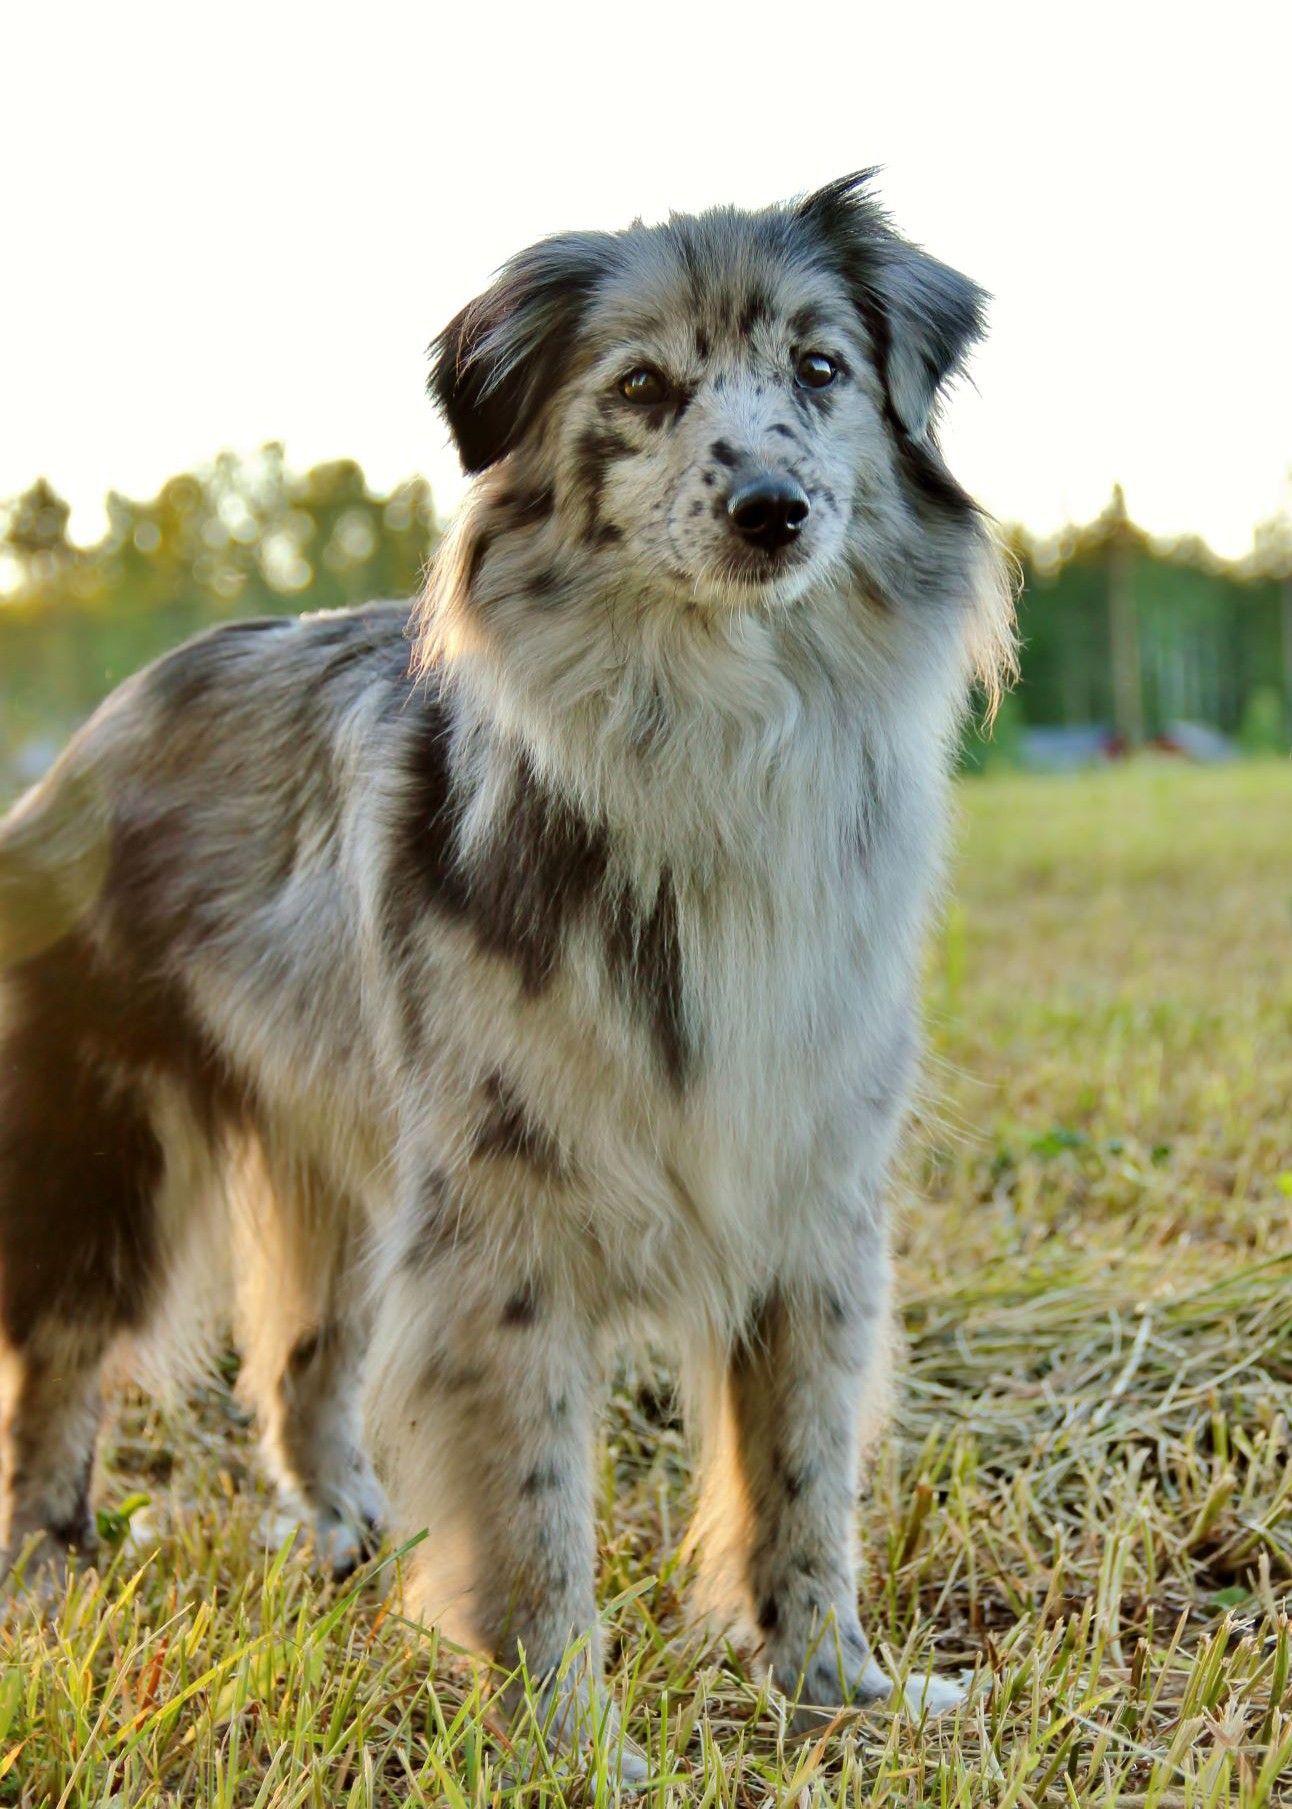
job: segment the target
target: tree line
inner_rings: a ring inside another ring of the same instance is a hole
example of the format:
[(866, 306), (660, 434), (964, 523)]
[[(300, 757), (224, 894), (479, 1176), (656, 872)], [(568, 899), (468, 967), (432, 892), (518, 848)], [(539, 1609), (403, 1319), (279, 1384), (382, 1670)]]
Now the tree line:
[[(200, 628), (234, 617), (325, 608), (415, 593), (438, 534), (429, 485), (416, 477), (386, 493), (373, 490), (357, 462), (340, 460), (293, 473), (276, 444), (247, 459), (224, 455), (205, 471), (174, 476), (148, 501), (109, 495), (106, 533), (91, 546), (70, 539), (68, 505), (44, 479), (2, 509), (0, 519), (0, 795), (7, 796), (42, 769), (67, 735), (125, 675)], [(1099, 520), (1044, 542), (1015, 529), (1007, 536), (1021, 569), (1022, 682), (1009, 701), (996, 737), (997, 756), (1008, 757), (1012, 739), (1027, 725), (1103, 723), (1126, 745), (1154, 738), (1178, 720), (1202, 722), (1257, 747), (1292, 744), (1292, 521), (1268, 523), (1245, 562), (1222, 562), (1198, 539), (1160, 546), (1133, 523), (1118, 492)]]
[(1241, 561), (1223, 561), (1197, 537), (1159, 544), (1131, 520), (1121, 490), (1096, 520), (1043, 542), (1016, 528), (1008, 536), (1024, 577), (1019, 607), (1022, 681), (1010, 705), (1016, 722), (1037, 725), (1101, 723), (1125, 746), (1154, 739), (1179, 722), (1206, 723), (1254, 751), (1283, 751), (1292, 745), (1292, 516), (1279, 516), (1258, 528), (1250, 554)]
[(69, 506), (41, 479), (5, 509), (0, 554), (7, 582), (0, 596), (0, 793), (38, 772), (65, 737), (123, 677), (199, 629), (239, 617), (323, 609), (415, 592), (437, 535), (430, 488), (416, 477), (385, 494), (372, 490), (359, 464), (342, 459), (296, 474), (286, 466), (281, 446), (269, 445), (249, 459), (222, 455), (208, 471), (175, 475), (147, 502), (112, 493), (107, 500), (107, 530), (96, 544), (78, 547), (69, 537)]

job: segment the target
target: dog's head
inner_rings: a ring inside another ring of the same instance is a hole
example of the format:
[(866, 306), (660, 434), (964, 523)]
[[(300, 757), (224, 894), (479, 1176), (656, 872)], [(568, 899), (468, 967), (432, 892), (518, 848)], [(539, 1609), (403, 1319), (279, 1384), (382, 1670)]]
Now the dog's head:
[(612, 559), (618, 580), (637, 575), (663, 594), (710, 606), (790, 602), (846, 560), (858, 511), (897, 491), (917, 511), (969, 512), (972, 506), (941, 463), (932, 429), (939, 393), (981, 330), (983, 294), (974, 284), (898, 236), (866, 192), (865, 175), (838, 181), (791, 206), (752, 214), (724, 210), (613, 234), (568, 235), (542, 242), (508, 263), (493, 287), (463, 310), (436, 340), (431, 384), (470, 473), (508, 462), (526, 493), (544, 498), (564, 534), (588, 556)]

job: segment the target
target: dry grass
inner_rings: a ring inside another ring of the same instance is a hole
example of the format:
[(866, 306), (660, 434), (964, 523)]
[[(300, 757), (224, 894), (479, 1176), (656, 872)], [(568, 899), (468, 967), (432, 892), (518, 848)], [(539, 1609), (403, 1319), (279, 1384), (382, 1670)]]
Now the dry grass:
[[(661, 1377), (638, 1377), (620, 1389), (605, 1466), (603, 1601), (617, 1690), (659, 1773), (648, 1804), (1249, 1805), (1292, 1803), (1292, 1234), (1292, 770), (1269, 766), (1207, 773), (1147, 766), (1068, 782), (993, 778), (967, 785), (956, 898), (929, 964), (933, 1051), (928, 1102), (908, 1166), (902, 1288), (910, 1351), (898, 1412), (861, 1514), (865, 1618), (897, 1665), (979, 1666), (981, 1687), (957, 1719), (920, 1728), (891, 1715), (846, 1716), (819, 1742), (794, 1742), (738, 1657), (686, 1631), (675, 1548), (687, 1505), (687, 1460)], [(102, 1499), (119, 1514), (136, 1486), (170, 1509), (160, 1550), (77, 1582), (49, 1621), (17, 1602), (0, 1637), (0, 1801), (36, 1804), (480, 1804), (611, 1800), (604, 1781), (579, 1791), (547, 1776), (526, 1783), (484, 1727), (472, 1676), (397, 1616), (391, 1565), (347, 1595), (316, 1583), (297, 1557), (256, 1544), (259, 1497), (241, 1436), (207, 1400), (176, 1413), (128, 1407), (107, 1465)]]

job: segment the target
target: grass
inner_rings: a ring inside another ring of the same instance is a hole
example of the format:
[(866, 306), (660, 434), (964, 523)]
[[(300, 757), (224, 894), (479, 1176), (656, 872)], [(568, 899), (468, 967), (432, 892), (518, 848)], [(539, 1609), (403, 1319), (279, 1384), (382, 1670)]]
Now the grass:
[[(1270, 765), (1203, 772), (1148, 764), (1067, 781), (994, 776), (965, 785), (954, 899), (931, 953), (929, 1083), (903, 1174), (901, 1297), (909, 1346), (894, 1419), (860, 1510), (864, 1620), (896, 1666), (978, 1667), (980, 1688), (956, 1719), (918, 1727), (901, 1715), (847, 1715), (817, 1741), (794, 1740), (739, 1655), (687, 1628), (676, 1548), (687, 1510), (688, 1464), (662, 1375), (635, 1373), (618, 1390), (604, 1461), (602, 1601), (616, 1689), (660, 1776), (648, 1805), (1190, 1805), (1292, 1804), (1292, 769)], [(444, 1805), (612, 1800), (604, 1781), (580, 1791), (549, 1776), (526, 1782), (483, 1726), (480, 1687), (468, 1668), (399, 1616), (394, 1563), (347, 1592), (319, 1583), (287, 1546), (266, 1551), (247, 1437), (205, 1396), (170, 1411), (128, 1400), (107, 1453), (100, 1497), (120, 1528), (141, 1490), (161, 1509), (161, 1548), (75, 1580), (47, 1620), (18, 1599), (0, 1635), (0, 1802), (31, 1804)]]

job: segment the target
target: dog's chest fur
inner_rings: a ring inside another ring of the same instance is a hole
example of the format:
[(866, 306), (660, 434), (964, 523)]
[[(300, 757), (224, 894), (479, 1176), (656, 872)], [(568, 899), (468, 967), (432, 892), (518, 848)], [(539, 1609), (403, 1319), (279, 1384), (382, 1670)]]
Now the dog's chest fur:
[(403, 799), (405, 834), (423, 833), (420, 897), (403, 892), (404, 927), (418, 975), (406, 991), (425, 1002), (405, 1048), (427, 1069), (414, 1141), (470, 1155), (480, 1093), (506, 1096), (517, 1166), (547, 1169), (540, 1187), (526, 1186), (514, 1233), (552, 1250), (563, 1227), (602, 1264), (608, 1294), (627, 1288), (674, 1312), (683, 1296), (726, 1317), (771, 1276), (792, 1273), (798, 1258), (818, 1260), (846, 1215), (870, 1208), (905, 1097), (913, 1051), (913, 972), (923, 905), (940, 843), (942, 772), (917, 721), (908, 732), (876, 702), (842, 694), (836, 685), (787, 683), (780, 649), (769, 660), (761, 709), (758, 668), (740, 646), (741, 712), (725, 720), (713, 710), (711, 684), (698, 706), (637, 671), (630, 701), (602, 694), (594, 709), (516, 723), (523, 707), (485, 671), (451, 693), (446, 720), (429, 714), (414, 735), (414, 779)]

